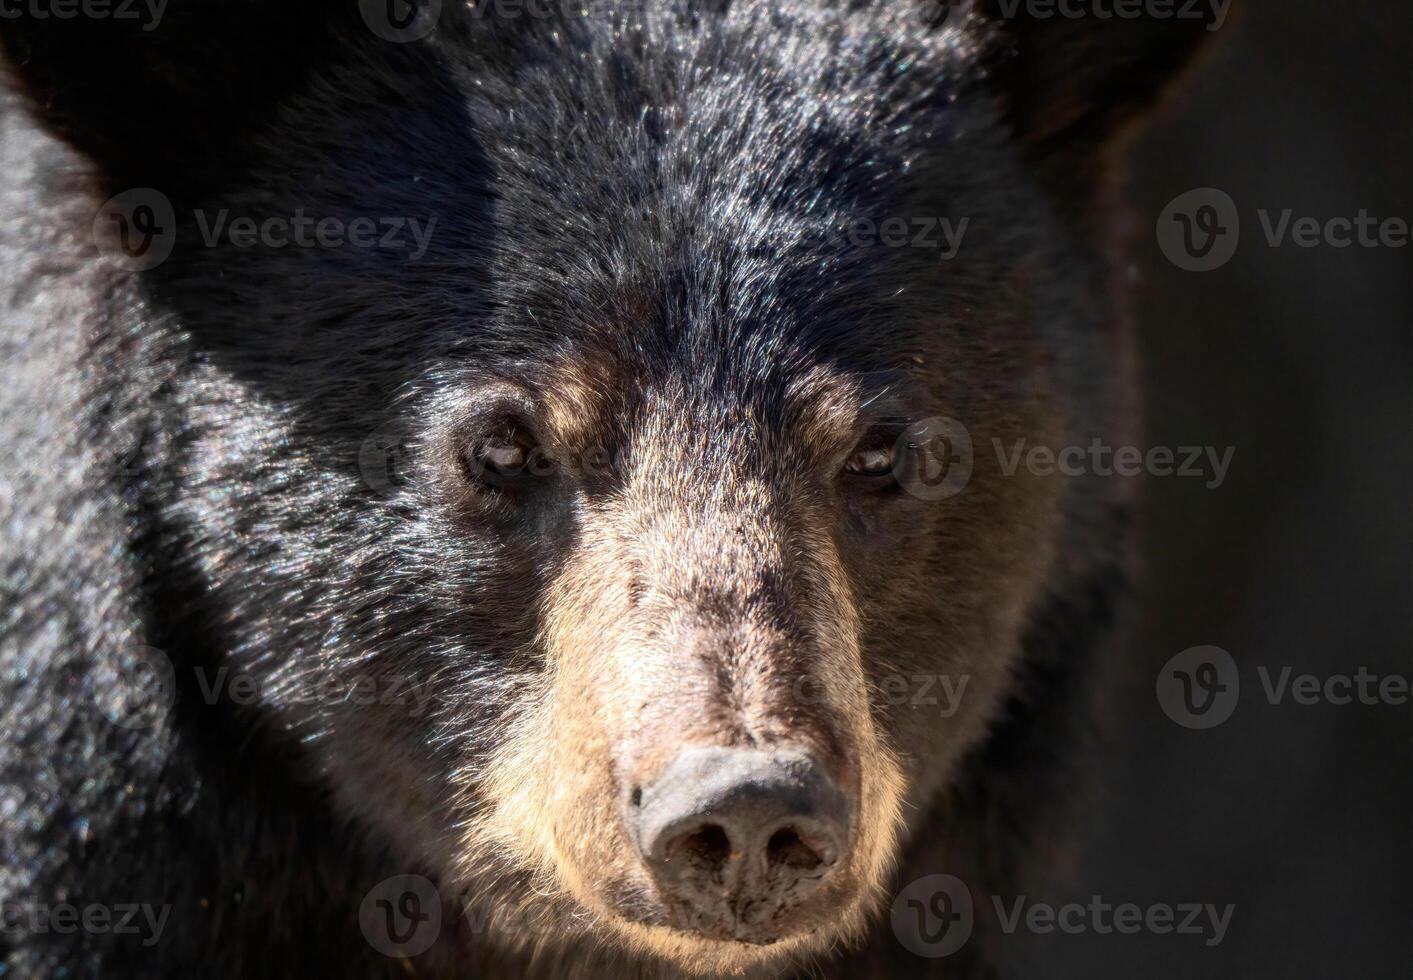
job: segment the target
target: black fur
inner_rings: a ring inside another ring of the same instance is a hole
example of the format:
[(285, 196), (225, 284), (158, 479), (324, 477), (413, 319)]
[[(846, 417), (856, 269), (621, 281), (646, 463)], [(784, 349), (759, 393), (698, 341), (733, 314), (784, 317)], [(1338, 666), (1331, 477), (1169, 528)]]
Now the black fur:
[[(447, 5), (437, 32), (418, 44), (385, 43), (365, 28), (352, 4), (173, 3), (151, 38), (115, 23), (17, 21), (2, 26), (10, 69), (0, 122), (0, 254), (4, 542), (0, 700), (0, 902), (171, 906), (160, 942), (92, 933), (0, 931), (0, 961), (16, 976), (398, 976), (405, 968), (362, 940), (357, 907), (374, 882), (429, 865), (411, 803), (377, 791), (385, 766), (406, 764), (434, 802), (497, 740), (536, 628), (524, 607), (545, 573), (533, 541), (564, 529), (528, 524), (509, 537), (419, 496), (435, 479), (426, 442), (468, 379), (494, 370), (540, 381), (551, 358), (591, 348), (652, 377), (684, 372), (717, 407), (760, 397), (793, 368), (821, 358), (868, 377), (949, 344), (992, 372), (964, 382), (944, 408), (959, 415), (1015, 382), (1004, 351), (988, 361), (988, 322), (1033, 321), (1076, 439), (1128, 411), (1123, 303), (1112, 292), (1103, 144), (1192, 47), (1192, 31), (1046, 35), (965, 6), (939, 26), (911, 3), (661, 1), (578, 17), (503, 20)], [(1004, 717), (936, 801), (897, 881), (944, 869), (930, 844), (946, 835), (945, 861), (984, 892), (1012, 892), (1051, 844), (1091, 718), (1090, 682), (1124, 591), (1128, 502), (1090, 488), (1069, 501), (1055, 580), (1033, 615), (1022, 667)], [(193, 212), (388, 216), (437, 221), (428, 250), (203, 247)], [(97, 204), (128, 187), (158, 187), (173, 203), (180, 231), (170, 260), (136, 275), (99, 252), (89, 231)], [(316, 679), (358, 669), (414, 676), (433, 692), (431, 715), (416, 726), (299, 696)], [(852, 249), (839, 234), (854, 217), (969, 216), (967, 249), (943, 278), (929, 249)], [(177, 668), (174, 710), (148, 730), (114, 726), (144, 647), (160, 648)], [(442, 943), (413, 964), (427, 975), (524, 975), (447, 911)], [(861, 951), (816, 965), (831, 976), (913, 975), (938, 965), (902, 950), (884, 923)], [(248, 671), (261, 685), (256, 705), (205, 704), (194, 669)], [(359, 457), (376, 433), (398, 441), (406, 474), (371, 487)], [(653, 972), (605, 951), (549, 952), (542, 968)], [(992, 970), (992, 943), (975, 941), (966, 954), (975, 973)], [(1138, 66), (1136, 51), (1158, 52), (1162, 73)], [(1028, 269), (1024, 294), (1006, 287)]]

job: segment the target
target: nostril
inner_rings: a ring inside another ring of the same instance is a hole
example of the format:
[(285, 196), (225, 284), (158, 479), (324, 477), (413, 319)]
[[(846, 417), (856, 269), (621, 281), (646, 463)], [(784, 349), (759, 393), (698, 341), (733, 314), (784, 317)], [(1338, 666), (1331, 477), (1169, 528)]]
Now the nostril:
[(630, 802), (632, 807), (636, 808), (641, 806), (642, 798), (642, 790), (640, 787), (636, 787), (631, 791)]
[(715, 824), (709, 824), (680, 839), (669, 849), (683, 856), (697, 869), (712, 873), (720, 872), (726, 865), (729, 860), (731, 852), (730, 839), (723, 827)]
[(716, 938), (767, 943), (827, 912), (827, 902), (815, 895), (836, 872), (835, 893), (843, 895), (853, 886), (847, 872), (854, 804), (819, 762), (805, 752), (782, 747), (771, 750), (694, 746), (681, 751), (652, 782), (641, 784), (640, 803), (627, 809), (632, 834), (664, 913), (684, 929)]
[(767, 863), (769, 867), (774, 868), (783, 866), (800, 871), (813, 871), (823, 864), (824, 860), (818, 852), (803, 840), (796, 829), (787, 827), (776, 831), (767, 842)]

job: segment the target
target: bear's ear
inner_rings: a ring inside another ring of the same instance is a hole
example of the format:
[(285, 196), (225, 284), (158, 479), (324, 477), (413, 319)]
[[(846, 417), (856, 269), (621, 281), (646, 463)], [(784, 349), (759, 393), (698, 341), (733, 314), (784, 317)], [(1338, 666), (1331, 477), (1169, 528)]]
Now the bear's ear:
[(1097, 155), (1158, 102), (1169, 86), (1227, 20), (1232, 0), (972, 0), (972, 10), (986, 39), (988, 73), (1000, 92), (1006, 114), (1029, 157), (1078, 179), (1095, 167)]
[(328, 46), (335, 0), (124, 0), (101, 4), (71, 3), (61, 17), (58, 3), (18, 3), (0, 24), (4, 86), (28, 95), (37, 114), (53, 130), (115, 174), (151, 173), (152, 167), (189, 165), (239, 146), (241, 136)]

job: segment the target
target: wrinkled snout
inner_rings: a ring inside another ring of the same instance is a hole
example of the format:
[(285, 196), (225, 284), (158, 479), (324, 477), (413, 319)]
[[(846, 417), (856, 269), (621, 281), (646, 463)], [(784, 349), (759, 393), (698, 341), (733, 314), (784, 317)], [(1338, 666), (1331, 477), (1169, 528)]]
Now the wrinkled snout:
[(759, 944), (773, 943), (795, 929), (821, 886), (844, 864), (849, 850), (856, 807), (817, 760), (801, 749), (695, 746), (684, 749), (651, 785), (636, 788), (627, 804), (627, 818), (642, 859), (659, 890), (673, 926), (713, 938)]

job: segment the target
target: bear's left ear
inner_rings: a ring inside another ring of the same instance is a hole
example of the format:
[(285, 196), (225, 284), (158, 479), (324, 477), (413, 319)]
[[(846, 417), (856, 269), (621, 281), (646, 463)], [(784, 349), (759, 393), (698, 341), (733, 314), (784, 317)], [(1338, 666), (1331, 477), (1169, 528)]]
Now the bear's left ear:
[(973, 0), (968, 4), (986, 42), (986, 68), (1004, 103), (1004, 112), (1029, 155), (1057, 176), (1081, 181), (1097, 167), (1099, 153), (1153, 107), (1183, 70), (1227, 22), (1232, 0)]
[(19, 90), (30, 96), (35, 113), (57, 134), (103, 165), (109, 173), (140, 182), (167, 167), (181, 173), (203, 158), (218, 159), (242, 146), (248, 130), (274, 109), (281, 94), (331, 46), (329, 25), (342, 0), (139, 0), (108, 5), (101, 12), (71, 9), (66, 17), (41, 4), (17, 4), (0, 22), (0, 91)]

